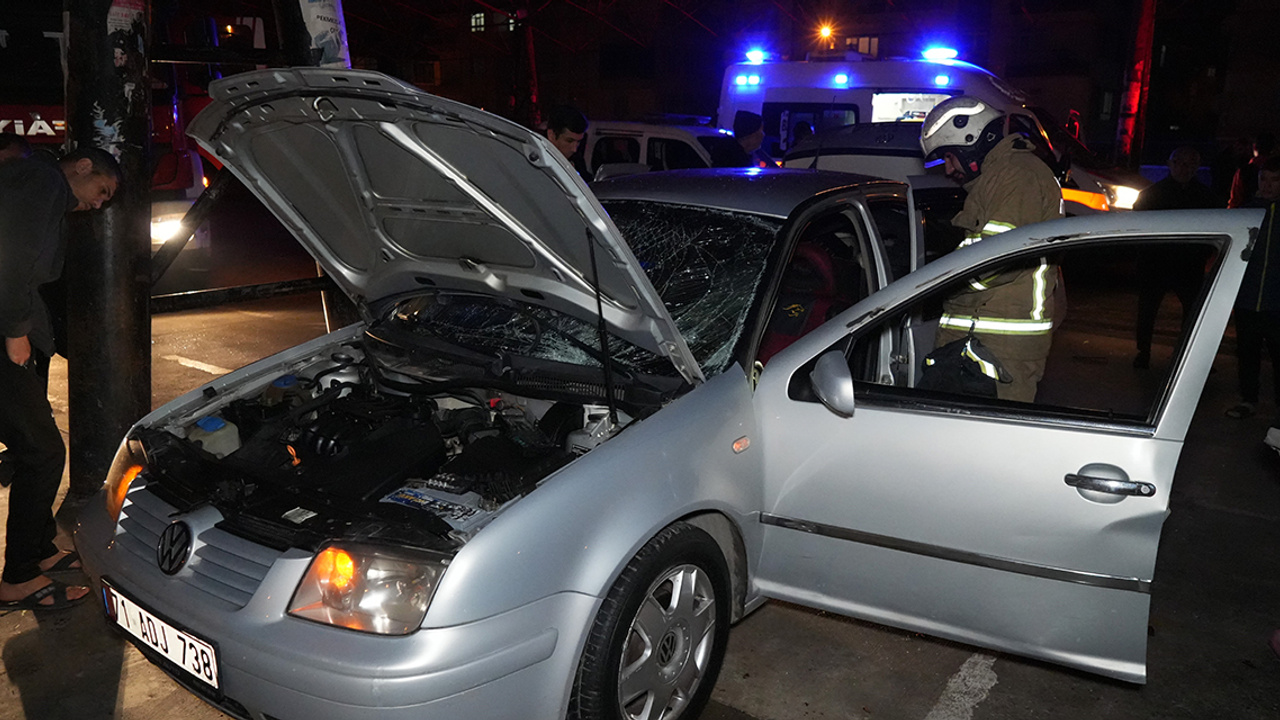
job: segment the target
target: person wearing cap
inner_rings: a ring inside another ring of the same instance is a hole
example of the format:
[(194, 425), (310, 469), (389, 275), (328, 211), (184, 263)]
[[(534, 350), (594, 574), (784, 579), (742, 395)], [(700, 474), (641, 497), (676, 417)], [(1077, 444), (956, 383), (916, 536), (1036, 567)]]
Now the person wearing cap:
[[(966, 232), (960, 248), (1023, 225), (1063, 217), (1061, 190), (1051, 169), (1036, 154), (1028, 138), (1009, 131), (1006, 113), (972, 96), (964, 95), (946, 99), (929, 112), (922, 126), (921, 144), (927, 163), (944, 162), (947, 175), (962, 185), (968, 193), (962, 210), (950, 222)], [(995, 355), (1004, 371), (996, 379), (998, 398), (1033, 403), (1051, 345), (1054, 317), (1054, 296), (1058, 280), (1058, 269), (1045, 258), (1037, 258), (1018, 268), (990, 276), (972, 278), (966, 288), (945, 300), (935, 344), (937, 348), (972, 334)]]
[(735, 114), (733, 131), (735, 142), (720, 142), (711, 152), (712, 166), (720, 168), (755, 167), (759, 164), (755, 156), (762, 146), (765, 135), (761, 115), (747, 111), (739, 111)]

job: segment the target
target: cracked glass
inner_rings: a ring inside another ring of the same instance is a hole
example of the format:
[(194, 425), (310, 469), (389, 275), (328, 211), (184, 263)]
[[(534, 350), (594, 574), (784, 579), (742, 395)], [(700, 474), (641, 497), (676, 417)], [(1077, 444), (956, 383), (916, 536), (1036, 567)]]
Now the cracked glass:
[(638, 201), (611, 201), (603, 204), (652, 283), (705, 375), (709, 377), (724, 371), (732, 361), (732, 353), (745, 328), (746, 318), (765, 273), (767, 261), (782, 223), (778, 219), (701, 207)]
[[(706, 376), (721, 373), (731, 362), (781, 224), (780, 220), (698, 207), (635, 201), (617, 201), (605, 205), (649, 278)], [(392, 327), (418, 336), (438, 339), (486, 355), (501, 353), (599, 368), (602, 356), (596, 324), (543, 306), (512, 299), (469, 293), (436, 292), (415, 296), (397, 303), (385, 318)], [(669, 360), (609, 333), (609, 352), (618, 368), (644, 374), (670, 376), (678, 375)]]

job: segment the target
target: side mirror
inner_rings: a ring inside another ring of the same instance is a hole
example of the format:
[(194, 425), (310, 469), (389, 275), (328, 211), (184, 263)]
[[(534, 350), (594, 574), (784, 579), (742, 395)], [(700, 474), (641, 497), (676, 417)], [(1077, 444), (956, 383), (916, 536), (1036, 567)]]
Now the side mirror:
[(826, 407), (840, 416), (849, 417), (853, 415), (855, 406), (853, 381), (845, 356), (839, 351), (829, 351), (820, 357), (810, 375), (810, 383), (815, 394)]

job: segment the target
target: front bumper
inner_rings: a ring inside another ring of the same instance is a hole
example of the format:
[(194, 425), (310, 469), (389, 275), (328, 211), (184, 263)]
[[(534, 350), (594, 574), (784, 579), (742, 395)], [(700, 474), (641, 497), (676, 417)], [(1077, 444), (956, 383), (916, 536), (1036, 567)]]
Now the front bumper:
[[(143, 552), (149, 529), (158, 533), (173, 511), (143, 489), (131, 491), (129, 502), (150, 505), (154, 511), (141, 525), (136, 521), (146, 513), (135, 512), (118, 530), (107, 514), (104, 502), (95, 500), (83, 510), (74, 538), (86, 570), (97, 584), (105, 574), (114, 587), (161, 616), (218, 645), (221, 693), (207, 692), (172, 668), (161, 666), (190, 689), (228, 713), (259, 720), (394, 718), (563, 718), (581, 644), (598, 606), (596, 597), (576, 593), (558, 593), (498, 615), (457, 626), (423, 629), (404, 637), (379, 636), (341, 629), (287, 616), (286, 606), (312, 555), (295, 549), (280, 553), (233, 537), (237, 552), (227, 553), (228, 536), (212, 526), (222, 517), (209, 506), (182, 517), (191, 527), (197, 542), (188, 565), (172, 577), (162, 573), (151, 554)], [(256, 560), (266, 565), (256, 586), (236, 570)]]

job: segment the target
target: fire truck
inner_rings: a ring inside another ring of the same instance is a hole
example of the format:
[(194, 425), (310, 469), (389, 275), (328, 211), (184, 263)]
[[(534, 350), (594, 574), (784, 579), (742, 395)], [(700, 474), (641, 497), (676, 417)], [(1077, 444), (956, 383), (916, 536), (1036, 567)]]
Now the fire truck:
[[(65, 48), (60, 4), (38, 4), (7, 10), (0, 19), (0, 131), (22, 136), (36, 149), (59, 155), (65, 149), (66, 129), (63, 89)], [(152, 125), (151, 234), (153, 249), (176, 233), (183, 216), (208, 183), (208, 175), (217, 167), (212, 158), (202, 156), (185, 134), (185, 122), (210, 102), (206, 90), (208, 81), (217, 75), (212, 66), (193, 63), (152, 63)], [(262, 18), (205, 16), (191, 19), (172, 19), (153, 30), (158, 41), (177, 45), (266, 47)], [(196, 250), (209, 248), (208, 225), (201, 227), (188, 246)]]

